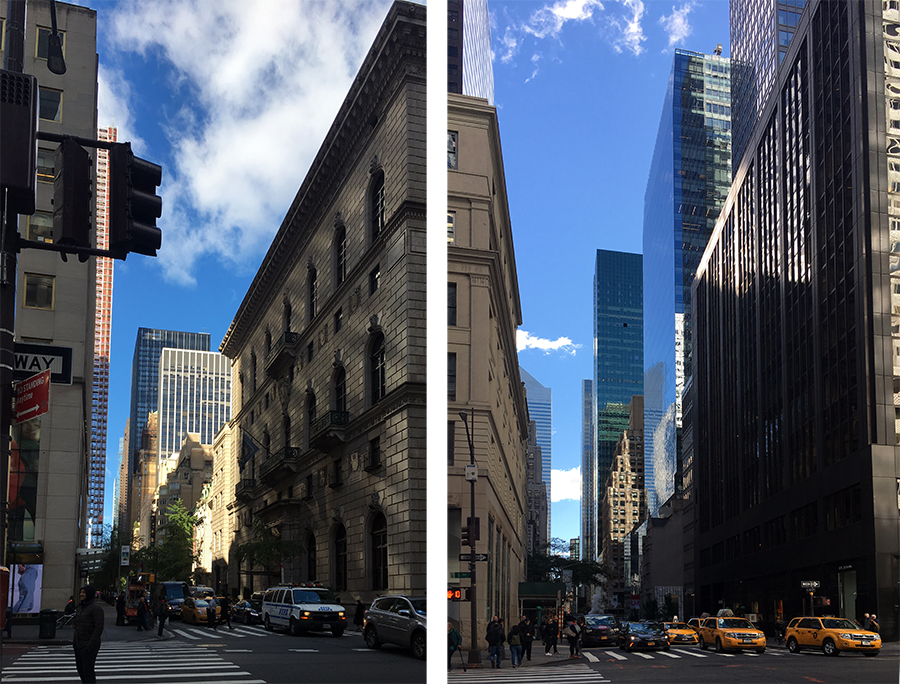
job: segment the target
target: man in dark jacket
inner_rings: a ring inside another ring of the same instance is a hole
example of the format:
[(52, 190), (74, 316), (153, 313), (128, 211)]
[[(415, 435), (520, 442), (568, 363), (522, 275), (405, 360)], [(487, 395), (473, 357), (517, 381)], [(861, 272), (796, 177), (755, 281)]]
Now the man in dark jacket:
[(125, 592), (121, 591), (116, 600), (116, 607), (117, 615), (116, 626), (124, 626), (126, 623), (126, 603)]
[(96, 600), (96, 591), (92, 585), (87, 585), (80, 590), (79, 595), (80, 602), (76, 610), (74, 621), (73, 646), (78, 674), (84, 684), (96, 684), (95, 664), (101, 643), (101, 636), (104, 626), (104, 612)]
[(502, 645), (506, 638), (506, 636), (498, 617), (494, 616), (487, 629), (486, 637), (489, 647), (489, 651), (492, 668), (500, 669), (502, 658)]
[(522, 620), (519, 624), (520, 635), (523, 649), (523, 654), (526, 659), (530, 661), (531, 659), (531, 650), (535, 634), (534, 625), (532, 625), (530, 619), (526, 616), (522, 616)]

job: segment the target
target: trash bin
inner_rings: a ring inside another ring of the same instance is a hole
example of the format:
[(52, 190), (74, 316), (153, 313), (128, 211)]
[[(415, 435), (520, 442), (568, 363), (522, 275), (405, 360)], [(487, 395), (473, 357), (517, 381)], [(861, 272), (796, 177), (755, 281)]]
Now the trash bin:
[(53, 609), (42, 609), (39, 614), (39, 638), (44, 639), (50, 639), (55, 638), (56, 632), (56, 623), (59, 610)]

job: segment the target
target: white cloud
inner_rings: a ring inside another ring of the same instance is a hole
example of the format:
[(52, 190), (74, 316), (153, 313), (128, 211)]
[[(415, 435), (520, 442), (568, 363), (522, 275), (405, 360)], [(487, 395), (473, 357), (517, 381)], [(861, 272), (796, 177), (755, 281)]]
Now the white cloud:
[(133, 151), (140, 156), (145, 152), (145, 144), (142, 138), (136, 132), (133, 116), (128, 105), (132, 98), (131, 84), (120, 71), (106, 67), (101, 64), (98, 71), (98, 125), (102, 127), (116, 127), (118, 131), (118, 141), (131, 141)]
[[(171, 88), (183, 96), (183, 106), (161, 123), (173, 152), (173, 164), (164, 166), (164, 218), (159, 221), (165, 232), (159, 260), (170, 280), (193, 282), (192, 267), (201, 256), (212, 254), (229, 263), (252, 259), (269, 244), (325, 135), (389, 6), (387, 2), (310, 0), (300, 3), (272, 3), (262, 12), (259, 5), (241, 0), (159, 0), (151, 3), (125, 3), (111, 19), (111, 37), (117, 50), (133, 51), (170, 68)], [(109, 94), (126, 103), (135, 95), (118, 75), (107, 74)], [(102, 102), (103, 107), (130, 123), (127, 104)]]
[(567, 500), (580, 500), (582, 493), (582, 482), (580, 466), (567, 470), (559, 470), (555, 469), (551, 470), (551, 503)]
[(576, 355), (576, 350), (581, 348), (583, 345), (573, 343), (571, 339), (567, 337), (560, 337), (555, 340), (550, 340), (537, 337), (532, 335), (528, 332), (521, 329), (517, 331), (517, 351), (522, 351), (528, 349), (538, 349), (543, 351), (546, 355), (553, 351), (558, 351), (572, 355)]
[(551, 6), (545, 6), (535, 11), (531, 16), (528, 24), (523, 26), (524, 31), (540, 39), (547, 36), (558, 37), (565, 23), (571, 21), (579, 22), (592, 19), (595, 12), (604, 10), (604, 5), (598, 0), (560, 0)]
[(631, 12), (631, 17), (623, 23), (616, 19), (611, 20), (611, 25), (621, 34), (613, 39), (613, 47), (615, 51), (620, 53), (625, 49), (638, 56), (644, 52), (642, 44), (647, 39), (643, 34), (641, 22), (644, 12), (644, 4), (639, 0), (622, 0), (622, 4)]
[(693, 29), (689, 21), (689, 16), (695, 6), (693, 2), (688, 2), (679, 9), (674, 7), (671, 16), (661, 16), (658, 22), (669, 36), (668, 47), (671, 48), (682, 43), (691, 35)]

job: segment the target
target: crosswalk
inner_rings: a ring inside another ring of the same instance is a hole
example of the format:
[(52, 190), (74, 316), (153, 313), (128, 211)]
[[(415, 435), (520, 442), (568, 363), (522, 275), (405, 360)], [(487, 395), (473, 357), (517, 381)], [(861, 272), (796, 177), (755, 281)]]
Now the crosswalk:
[[(267, 684), (264, 680), (259, 679), (208, 649), (188, 644), (174, 643), (148, 645), (122, 642), (102, 644), (95, 667), (98, 682), (112, 682), (116, 684)], [(71, 647), (42, 646), (28, 652), (3, 669), (3, 684), (50, 683), (80, 683)]]
[(455, 665), (453, 670), (448, 673), (448, 684), (456, 682), (464, 682), (468, 684), (495, 684), (499, 681), (522, 684), (546, 684), (549, 680), (556, 684), (599, 684), (611, 682), (606, 677), (594, 671), (587, 664), (571, 664), (555, 666), (549, 670), (544, 667), (525, 667), (514, 669), (509, 667), (498, 670), (489, 667), (469, 668), (465, 673)]
[(583, 657), (592, 662), (599, 662), (610, 658), (618, 661), (638, 659), (650, 660), (657, 659), (678, 659), (688, 657), (699, 658), (722, 657), (726, 658), (745, 657), (756, 658), (770, 656), (777, 657), (784, 656), (787, 652), (775, 650), (769, 650), (762, 654), (750, 651), (740, 651), (732, 653), (718, 653), (714, 651), (705, 651), (688, 649), (674, 648), (669, 651), (638, 651), (624, 652), (615, 650), (583, 651)]
[(235, 625), (234, 630), (229, 630), (227, 626), (220, 626), (215, 630), (202, 626), (190, 626), (186, 624), (181, 624), (177, 627), (171, 625), (167, 628), (174, 634), (187, 640), (224, 639), (235, 638), (239, 639), (250, 638), (284, 637), (287, 633), (275, 631), (266, 632), (261, 628), (256, 628), (247, 626)]

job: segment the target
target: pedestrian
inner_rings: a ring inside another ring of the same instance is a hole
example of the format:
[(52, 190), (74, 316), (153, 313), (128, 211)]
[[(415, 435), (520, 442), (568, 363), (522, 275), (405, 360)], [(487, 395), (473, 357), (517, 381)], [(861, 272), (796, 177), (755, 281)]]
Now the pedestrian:
[(510, 658), (513, 668), (516, 668), (520, 666), (522, 661), (522, 643), (519, 625), (514, 625), (511, 629), (507, 640), (510, 647)]
[(121, 590), (116, 600), (116, 614), (117, 612), (116, 626), (124, 626), (126, 623), (126, 603), (125, 592)]
[(880, 625), (877, 619), (877, 615), (873, 613), (870, 617), (868, 630), (876, 633), (879, 633), (880, 629)]
[(558, 639), (558, 626), (552, 615), (545, 624), (542, 633), (545, 646), (545, 655), (551, 655), (551, 648), (554, 655), (558, 655), (557, 645)]
[(92, 585), (86, 585), (79, 592), (80, 603), (76, 608), (74, 623), (73, 646), (77, 670), (81, 681), (85, 684), (96, 684), (95, 664), (101, 643), (101, 637), (104, 626), (104, 614), (102, 608), (96, 600), (96, 591)]
[(220, 602), (221, 610), (221, 618), (227, 625), (230, 631), (234, 631), (231, 621), (231, 601), (227, 595), (222, 597)]
[(168, 603), (166, 594), (161, 594), (160, 596), (156, 614), (158, 622), (158, 637), (162, 638), (163, 636), (164, 625), (168, 617)]
[(211, 627), (215, 631), (217, 631), (217, 601), (215, 596), (210, 596), (208, 600), (207, 614), (208, 622), (208, 627)]
[(362, 626), (364, 622), (364, 617), (366, 608), (364, 604), (358, 598), (357, 601), (354, 617), (354, 624), (359, 631), (362, 632)]
[(452, 670), (452, 658), (454, 653), (460, 648), (462, 641), (461, 635), (455, 629), (452, 624), (448, 622), (448, 646), (449, 650), (448, 667), (448, 671)]
[[(501, 642), (500, 647), (500, 660), (506, 659), (505, 646), (503, 642)], [(505, 634), (506, 634), (505, 622), (503, 617), (498, 617), (498, 621)]]
[(866, 612), (863, 617), (864, 617), (862, 626), (864, 630), (869, 630), (870, 622), (870, 613)]
[(580, 628), (572, 617), (570, 615), (563, 632), (569, 642), (570, 654), (570, 658), (579, 658), (580, 656), (578, 646)]
[(137, 631), (142, 631), (149, 630), (148, 614), (149, 610), (145, 595), (141, 592), (137, 606), (137, 620), (138, 624)]
[(502, 658), (502, 645), (505, 640), (506, 636), (497, 616), (494, 616), (488, 626), (485, 638), (489, 646), (489, 652), (492, 669), (500, 669)]
[(523, 655), (527, 660), (531, 660), (532, 645), (534, 638), (534, 627), (527, 616), (522, 616), (522, 620), (519, 624), (519, 631), (522, 642)]
[(74, 600), (74, 596), (70, 596), (70, 598), (64, 609), (64, 615), (69, 615), (75, 612), (76, 605)]

